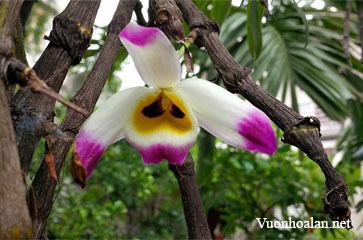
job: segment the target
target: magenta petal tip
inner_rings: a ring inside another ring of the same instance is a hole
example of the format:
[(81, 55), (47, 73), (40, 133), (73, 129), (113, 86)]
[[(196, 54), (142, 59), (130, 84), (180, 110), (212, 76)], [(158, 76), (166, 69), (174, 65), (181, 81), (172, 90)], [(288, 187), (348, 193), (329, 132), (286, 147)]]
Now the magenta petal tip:
[(149, 44), (152, 43), (155, 38), (159, 33), (160, 35), (160, 31), (158, 28), (154, 27), (144, 27), (132, 22), (131, 22), (120, 32), (119, 37), (122, 38), (126, 39), (132, 43), (138, 46), (144, 46)]
[(256, 111), (251, 112), (247, 118), (246, 116), (240, 124), (239, 122), (239, 134), (245, 138), (246, 142), (243, 148), (251, 151), (257, 151), (268, 154), (273, 154), (276, 150), (276, 139), (274, 131), (270, 120), (264, 113), (259, 110), (254, 110)]
[(135, 147), (137, 149), (141, 156), (145, 164), (157, 164), (161, 162), (161, 161), (165, 159), (166, 160), (171, 164), (177, 164), (181, 165), (183, 163), (186, 156), (193, 144), (189, 144), (184, 146), (176, 146), (165, 144), (154, 144), (148, 147), (141, 147), (133, 143), (128, 139), (129, 143)]
[(89, 178), (97, 162), (102, 155), (106, 149), (99, 142), (94, 139), (85, 131), (81, 131), (76, 140), (76, 148), (75, 152), (77, 152), (83, 165), (86, 167), (87, 171), (87, 178)]

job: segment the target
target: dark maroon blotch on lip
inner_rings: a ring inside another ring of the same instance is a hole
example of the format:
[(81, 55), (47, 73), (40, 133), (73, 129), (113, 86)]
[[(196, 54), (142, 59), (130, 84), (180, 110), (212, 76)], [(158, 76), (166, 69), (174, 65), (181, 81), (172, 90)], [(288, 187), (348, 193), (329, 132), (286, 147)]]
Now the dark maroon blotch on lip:
[(162, 109), (161, 102), (161, 98), (158, 98), (157, 100), (148, 106), (143, 109), (142, 111), (143, 115), (149, 118), (155, 118), (160, 116), (166, 111)]
[(171, 115), (177, 118), (183, 118), (185, 115), (178, 106), (177, 106), (173, 103), (172, 102), (172, 106), (170, 111)]

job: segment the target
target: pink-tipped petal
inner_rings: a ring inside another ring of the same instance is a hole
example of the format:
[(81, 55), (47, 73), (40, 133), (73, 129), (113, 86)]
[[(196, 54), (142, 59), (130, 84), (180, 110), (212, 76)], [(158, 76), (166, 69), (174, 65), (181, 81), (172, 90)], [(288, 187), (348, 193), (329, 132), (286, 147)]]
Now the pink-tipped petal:
[(133, 60), (136, 68), (141, 77), (146, 84), (162, 88), (171, 88), (178, 84), (181, 78), (181, 67), (175, 49), (169, 40), (160, 29), (156, 28), (144, 27), (137, 25), (136, 23), (130, 22), (119, 35), (121, 42), (126, 48)]
[(134, 23), (131, 23), (126, 26), (122, 32), (120, 32), (119, 37), (123, 39), (127, 39), (129, 41), (133, 44), (139, 46), (145, 46), (153, 43), (153, 42), (160, 32), (161, 31), (157, 28), (153, 27), (146, 27), (140, 26)]
[(76, 147), (75, 152), (77, 152), (83, 165), (87, 168), (87, 178), (90, 176), (97, 162), (103, 153), (108, 147), (108, 146), (124, 137), (123, 131), (125, 120), (129, 112), (131, 103), (137, 100), (141, 96), (153, 91), (155, 91), (144, 87), (135, 87), (133, 88), (129, 88), (115, 94), (100, 106), (86, 121), (83, 125), (76, 139)]
[(270, 154), (274, 153), (276, 149), (276, 141), (271, 122), (267, 116), (261, 111), (246, 101), (241, 100), (240, 98), (215, 84), (205, 80), (193, 78), (182, 81), (174, 90), (180, 92), (185, 96), (187, 101), (191, 104), (201, 126), (214, 135), (229, 144), (238, 148)]
[(157, 164), (161, 162), (162, 160), (166, 160), (171, 164), (177, 164), (181, 165), (183, 162), (186, 156), (193, 144), (193, 143), (185, 145), (186, 146), (174, 146), (170, 144), (154, 144), (148, 147), (142, 147), (129, 140), (128, 141), (129, 143), (138, 150), (145, 164)]
[(257, 151), (268, 154), (273, 154), (276, 150), (276, 137), (268, 117), (260, 111), (254, 111), (249, 113), (249, 116), (244, 118), (238, 125), (239, 129), (238, 132), (245, 140), (245, 149), (251, 151)]
[(76, 140), (76, 148), (75, 152), (77, 152), (79, 156), (82, 163), (87, 170), (87, 178), (89, 178), (97, 162), (102, 155), (106, 149), (106, 148), (102, 146), (102, 144), (91, 136), (91, 134), (87, 134), (85, 130), (81, 131)]

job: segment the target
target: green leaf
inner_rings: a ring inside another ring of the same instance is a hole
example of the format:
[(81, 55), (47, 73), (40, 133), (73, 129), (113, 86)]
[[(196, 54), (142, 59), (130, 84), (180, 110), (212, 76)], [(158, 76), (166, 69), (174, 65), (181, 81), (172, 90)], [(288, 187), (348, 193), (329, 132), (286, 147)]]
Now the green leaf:
[(210, 0), (193, 0), (193, 1), (198, 8), (202, 11), (205, 11), (206, 10), (208, 5), (213, 1)]
[(241, 12), (237, 12), (227, 18), (221, 28), (220, 38), (223, 43), (226, 47), (228, 49), (236, 44), (236, 41), (238, 37), (244, 37), (246, 34), (246, 29), (245, 25), (247, 20), (247, 15)]
[(231, 9), (232, 3), (231, 5), (231, 0), (222, 0), (224, 1), (218, 0), (214, 0), (212, 4), (213, 4), (212, 14), (212, 18), (214, 18), (219, 25), (220, 27), (228, 15)]
[(304, 47), (305, 49), (308, 44), (309, 40), (309, 26), (308, 22), (306, 18), (306, 16), (302, 9), (296, 4), (295, 0), (293, 0), (293, 2), (298, 14), (302, 21), (304, 25), (305, 29), (305, 45)]
[(250, 53), (253, 58), (253, 59), (257, 59), (259, 56), (261, 52), (262, 48), (262, 19), (265, 7), (258, 1), (256, 0), (251, 0), (248, 2), (247, 11), (247, 38), (248, 40)]

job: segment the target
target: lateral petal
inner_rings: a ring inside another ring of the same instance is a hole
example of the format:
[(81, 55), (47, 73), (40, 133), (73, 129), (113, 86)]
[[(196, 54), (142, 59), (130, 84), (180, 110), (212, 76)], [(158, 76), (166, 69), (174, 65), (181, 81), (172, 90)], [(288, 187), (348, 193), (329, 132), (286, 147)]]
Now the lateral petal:
[(173, 164), (182, 164), (183, 160), (195, 141), (199, 131), (198, 122), (191, 108), (182, 95), (170, 90), (159, 90), (158, 92), (150, 93), (139, 99), (133, 106), (128, 118), (125, 123), (125, 135), (128, 142), (136, 148), (142, 157), (145, 164), (157, 164), (164, 159)]
[(155, 90), (150, 89), (143, 87), (135, 87), (133, 88), (126, 89), (115, 94), (101, 105), (86, 121), (82, 127), (76, 139), (76, 148), (75, 152), (79, 153), (80, 160), (87, 170), (87, 178), (89, 178), (97, 162), (108, 146), (124, 137), (123, 133), (123, 129), (126, 117), (130, 109), (130, 102), (134, 101), (139, 97)]
[(181, 67), (175, 50), (171, 43), (161, 30), (155, 27), (146, 27), (140, 26), (134, 22), (130, 22), (119, 35), (121, 42), (126, 48), (133, 60), (136, 68), (141, 77), (146, 84), (160, 88), (169, 88), (177, 85), (181, 78)]
[(273, 154), (276, 149), (276, 140), (270, 119), (261, 111), (248, 102), (243, 100), (219, 86), (203, 79), (192, 78), (182, 81), (175, 89), (175, 91), (182, 93), (191, 105), (196, 115), (201, 126), (214, 135), (229, 144), (238, 148), (245, 149), (251, 151), (257, 151), (269, 154)]

